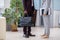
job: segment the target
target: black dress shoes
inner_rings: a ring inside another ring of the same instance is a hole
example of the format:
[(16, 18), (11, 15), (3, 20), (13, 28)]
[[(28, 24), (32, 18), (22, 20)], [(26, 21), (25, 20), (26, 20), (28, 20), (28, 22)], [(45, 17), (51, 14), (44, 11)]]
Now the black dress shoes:
[(29, 38), (29, 35), (24, 34), (23, 37), (28, 38)]
[(35, 35), (29, 34), (29, 36), (35, 37)]
[(28, 36), (35, 37), (35, 35), (29, 34), (24, 34), (23, 37), (28, 38), (30, 37)]

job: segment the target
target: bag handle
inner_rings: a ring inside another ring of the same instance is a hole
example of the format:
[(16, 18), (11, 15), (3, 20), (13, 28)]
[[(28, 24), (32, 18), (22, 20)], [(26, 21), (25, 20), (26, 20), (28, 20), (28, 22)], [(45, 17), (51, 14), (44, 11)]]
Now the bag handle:
[(29, 17), (28, 13), (26, 14), (25, 12), (24, 17)]

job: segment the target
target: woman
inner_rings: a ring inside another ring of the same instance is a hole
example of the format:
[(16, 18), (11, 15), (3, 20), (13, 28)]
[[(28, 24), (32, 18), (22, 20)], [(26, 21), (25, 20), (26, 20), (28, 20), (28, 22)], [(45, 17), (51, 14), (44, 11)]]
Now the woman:
[(42, 7), (41, 5), (42, 9), (41, 11), (42, 11), (41, 15), (43, 16), (43, 19), (45, 31), (43, 35), (41, 36), (44, 38), (49, 38), (50, 32), (50, 20), (51, 10), (50, 5), (51, 7), (51, 0), (42, 0)]

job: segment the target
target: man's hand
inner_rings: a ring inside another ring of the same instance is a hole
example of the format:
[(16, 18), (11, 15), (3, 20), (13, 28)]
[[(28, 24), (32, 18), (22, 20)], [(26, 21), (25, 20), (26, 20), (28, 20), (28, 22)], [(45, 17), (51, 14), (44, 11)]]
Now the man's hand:
[(24, 13), (27, 14), (27, 11), (25, 9)]

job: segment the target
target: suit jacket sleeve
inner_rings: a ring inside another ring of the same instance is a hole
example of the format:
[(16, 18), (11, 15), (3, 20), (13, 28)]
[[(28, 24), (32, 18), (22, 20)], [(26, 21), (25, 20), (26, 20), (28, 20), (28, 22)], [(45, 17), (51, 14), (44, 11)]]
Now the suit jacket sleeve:
[(23, 0), (24, 11), (25, 10), (27, 10), (27, 7), (26, 0)]

